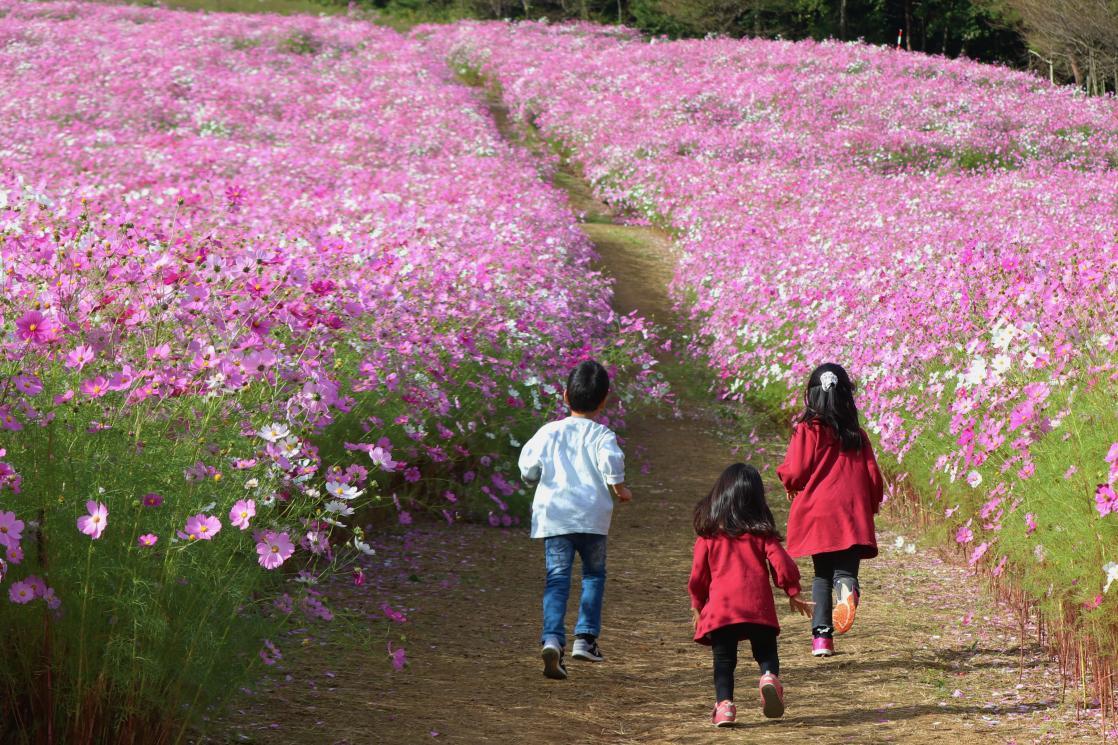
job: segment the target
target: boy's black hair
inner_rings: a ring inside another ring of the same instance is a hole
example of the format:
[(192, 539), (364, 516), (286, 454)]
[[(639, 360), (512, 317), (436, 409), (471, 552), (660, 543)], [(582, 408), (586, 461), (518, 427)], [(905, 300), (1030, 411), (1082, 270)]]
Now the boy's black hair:
[(566, 392), (569, 405), (572, 410), (579, 413), (588, 413), (596, 411), (606, 399), (610, 389), (610, 381), (608, 373), (602, 365), (593, 360), (584, 360), (570, 372), (567, 383)]
[(696, 534), (703, 537), (713, 537), (720, 534), (736, 537), (746, 533), (766, 537), (771, 536), (781, 540), (774, 517), (765, 499), (763, 482), (757, 468), (743, 463), (734, 463), (725, 469), (708, 495), (698, 502), (694, 510), (693, 523)]
[[(816, 368), (811, 374), (804, 396), (805, 409), (794, 419), (797, 423), (819, 421), (831, 430), (839, 441), (843, 450), (860, 450), (864, 444), (864, 437), (860, 425), (858, 412), (853, 397), (855, 386), (845, 369), (836, 363), (825, 363)], [(828, 376), (829, 385), (825, 388), (823, 378), (829, 372), (833, 377)]]

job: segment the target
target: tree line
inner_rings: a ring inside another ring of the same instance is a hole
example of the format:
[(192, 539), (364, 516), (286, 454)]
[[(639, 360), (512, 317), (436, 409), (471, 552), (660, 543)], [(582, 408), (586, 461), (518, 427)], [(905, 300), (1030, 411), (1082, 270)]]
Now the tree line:
[(898, 44), (907, 50), (954, 57), (961, 56), (1023, 68), (1030, 67), (1058, 82), (1073, 83), (1094, 94), (1118, 90), (1118, 0), (363, 0), (388, 17), (406, 21), (449, 20), (466, 17), (482, 18), (579, 19), (630, 25), (651, 34), (682, 38), (712, 34), (793, 39), (860, 39), (873, 44)]

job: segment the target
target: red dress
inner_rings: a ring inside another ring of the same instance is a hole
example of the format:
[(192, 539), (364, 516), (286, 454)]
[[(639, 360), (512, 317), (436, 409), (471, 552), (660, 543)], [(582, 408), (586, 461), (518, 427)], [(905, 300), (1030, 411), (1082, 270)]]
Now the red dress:
[(778, 476), (788, 491), (796, 493), (790, 509), (787, 532), (788, 549), (792, 556), (799, 557), (860, 547), (862, 558), (873, 558), (878, 554), (873, 516), (878, 512), (883, 494), (883, 482), (867, 434), (863, 431), (864, 446), (856, 451), (842, 450), (838, 439), (831, 429), (817, 420), (796, 425), (783, 463), (777, 469)]
[(693, 607), (701, 611), (694, 640), (710, 646), (709, 632), (731, 624), (750, 623), (773, 627), (780, 633), (769, 577), (771, 572), (774, 582), (791, 597), (800, 593), (800, 571), (776, 537), (763, 537), (749, 534), (733, 537), (722, 534), (711, 538), (698, 537), (695, 543), (692, 570), (688, 585)]

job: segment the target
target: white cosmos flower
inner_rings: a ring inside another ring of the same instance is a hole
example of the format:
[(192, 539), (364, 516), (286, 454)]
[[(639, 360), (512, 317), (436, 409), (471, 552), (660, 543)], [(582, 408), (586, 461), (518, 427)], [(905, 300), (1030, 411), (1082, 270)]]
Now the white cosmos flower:
[(987, 376), (987, 367), (985, 359), (980, 356), (973, 359), (969, 368), (963, 377), (963, 382), (968, 386), (973, 386), (978, 385), (984, 382)]
[(275, 443), (290, 435), (290, 430), (284, 425), (280, 423), (273, 423), (261, 429), (257, 434), (263, 439), (269, 442)]
[(326, 482), (326, 489), (329, 494), (337, 499), (346, 500), (350, 500), (355, 498), (362, 493), (354, 486), (338, 482)]
[(966, 479), (967, 483), (973, 488), (978, 487), (982, 481), (982, 475), (977, 470), (973, 470), (968, 473)]
[(1104, 594), (1107, 593), (1112, 583), (1118, 580), (1118, 563), (1110, 562), (1101, 567), (1106, 574), (1107, 580), (1103, 590)]
[(245, 482), (244, 487), (246, 489), (253, 489), (259, 487), (259, 480), (256, 478), (251, 478)]
[(352, 508), (344, 502), (336, 500), (332, 500), (325, 505), (325, 510), (330, 513), (336, 514), (340, 516), (350, 516), (354, 514), (354, 509)]
[(902, 536), (896, 536), (894, 543), (894, 547), (899, 550), (904, 546), (905, 542), (905, 538)]
[(278, 444), (281, 453), (284, 457), (291, 458), (297, 455), (300, 451), (298, 438), (293, 437), (288, 437)]
[(374, 549), (362, 540), (354, 536), (353, 541), (353, 546), (367, 556), (371, 556), (376, 553)]
[(1003, 376), (1012, 366), (1012, 359), (1006, 354), (1002, 353), (995, 356), (992, 361), (991, 366), (995, 373)]

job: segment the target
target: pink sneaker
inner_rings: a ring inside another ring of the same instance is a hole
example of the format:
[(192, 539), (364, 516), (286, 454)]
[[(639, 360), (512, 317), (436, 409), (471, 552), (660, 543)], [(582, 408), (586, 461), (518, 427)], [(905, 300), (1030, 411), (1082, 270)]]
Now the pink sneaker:
[(763, 713), (766, 718), (779, 718), (783, 716), (785, 709), (782, 683), (777, 676), (771, 673), (767, 673), (760, 678), (759, 687), (761, 697), (763, 704)]
[(822, 637), (814, 637), (812, 645), (812, 655), (815, 657), (831, 657), (834, 653), (834, 646), (833, 639)]
[(733, 701), (725, 700), (717, 703), (712, 713), (712, 723), (717, 727), (725, 727), (732, 726), (736, 720), (736, 707)]

